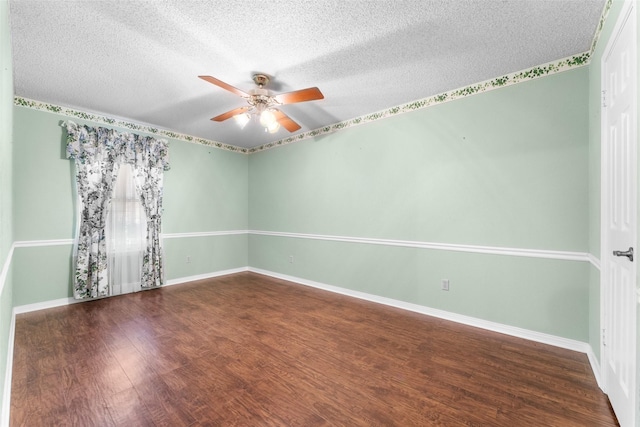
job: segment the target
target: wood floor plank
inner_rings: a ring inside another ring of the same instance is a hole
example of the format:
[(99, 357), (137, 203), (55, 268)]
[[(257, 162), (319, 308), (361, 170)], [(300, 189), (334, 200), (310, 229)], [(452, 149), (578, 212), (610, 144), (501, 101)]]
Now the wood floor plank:
[(141, 400), (150, 414), (151, 418), (155, 425), (160, 426), (188, 426), (198, 423), (194, 409), (200, 408), (203, 404), (201, 399), (197, 402), (190, 401), (181, 390), (174, 390), (166, 384), (161, 377), (154, 377), (135, 386), (136, 391)]
[(151, 415), (133, 387), (108, 396), (105, 401), (105, 405), (115, 425), (120, 426), (129, 425), (139, 427), (155, 427), (156, 424), (153, 421)]
[(598, 389), (586, 355), (344, 296), (249, 273), (241, 273), (187, 284), (17, 315), (12, 379), (11, 426), (59, 425), (142, 426), (195, 426), (244, 425), (279, 426), (536, 426), (540, 425), (609, 427), (618, 425), (606, 396)]

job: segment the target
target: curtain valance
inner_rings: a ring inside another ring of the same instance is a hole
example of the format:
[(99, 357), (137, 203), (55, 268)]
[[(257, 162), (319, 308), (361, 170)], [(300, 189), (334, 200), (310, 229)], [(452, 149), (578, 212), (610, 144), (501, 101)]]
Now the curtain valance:
[(97, 161), (107, 161), (115, 163), (126, 163), (130, 164), (143, 163), (150, 167), (157, 167), (166, 171), (170, 169), (168, 155), (168, 144), (166, 140), (126, 132), (122, 133), (115, 130), (102, 127), (92, 127), (84, 125), (79, 125), (71, 121), (66, 121), (65, 125), (68, 134), (67, 143), (67, 158), (76, 160), (82, 163)]
[(75, 299), (95, 298), (109, 295), (108, 283), (107, 252), (105, 238), (105, 229), (107, 214), (110, 207), (114, 184), (121, 165), (129, 163), (132, 167), (135, 187), (147, 219), (146, 230), (147, 245), (142, 256), (141, 288), (151, 288), (161, 286), (164, 280), (161, 242), (160, 238), (164, 171), (169, 169), (167, 141), (128, 133), (121, 133), (114, 130), (101, 127), (94, 128), (68, 121), (64, 124), (67, 129), (67, 157), (75, 161), (77, 189), (81, 204), (81, 209), (75, 253), (74, 295)]

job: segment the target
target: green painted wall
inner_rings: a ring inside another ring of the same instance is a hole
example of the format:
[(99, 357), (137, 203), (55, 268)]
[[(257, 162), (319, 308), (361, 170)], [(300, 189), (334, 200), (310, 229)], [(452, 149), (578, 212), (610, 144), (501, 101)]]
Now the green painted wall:
[(14, 287), (13, 292), (13, 303), (16, 307), (38, 302), (51, 301), (72, 296), (71, 269), (72, 261), (72, 245), (59, 245), (61, 246), (19, 247), (15, 249), (12, 262), (13, 278)]
[(19, 241), (62, 239), (74, 238), (76, 209), (73, 182), (74, 170), (73, 162), (67, 160), (65, 152), (66, 132), (60, 125), (65, 118), (60, 115), (32, 110), (21, 107), (14, 107), (14, 240)]
[(586, 251), (588, 247), (586, 207), (588, 198), (587, 69), (582, 68), (345, 130), (320, 138), (250, 155), (250, 225), (252, 229), (402, 239), (481, 245)]
[(171, 170), (165, 173), (165, 182), (163, 224), (163, 233), (206, 232), (232, 230), (246, 230), (248, 223), (248, 157), (244, 155), (201, 145), (171, 140), (170, 145), (170, 158)]
[[(246, 155), (195, 144), (172, 142), (170, 146), (170, 160), (172, 169), (165, 174), (165, 199), (163, 218), (163, 233), (175, 233), (213, 232), (235, 230), (248, 230), (248, 159)], [(164, 239), (166, 280), (178, 279), (248, 266), (248, 243), (246, 233), (240, 235), (176, 238)]]
[[(13, 120), (12, 116), (13, 108), (13, 82), (11, 49), (9, 23), (9, 8), (7, 0), (0, 0), (0, 271), (6, 267), (6, 277), (0, 281), (0, 403), (4, 397), (4, 386), (8, 352), (10, 325), (13, 302), (12, 297), (12, 280), (11, 267), (8, 259), (13, 242), (12, 227), (12, 170)], [(0, 413), (0, 417), (6, 415)]]
[[(586, 321), (588, 313), (587, 270), (583, 262), (575, 262), (419, 249), (410, 248), (252, 235), (250, 239), (250, 266), (354, 290), (531, 330), (584, 341), (589, 337)], [(449, 292), (440, 291), (440, 280), (450, 279), (451, 287)], [(294, 255), (294, 263), (288, 263), (289, 255)]]
[(11, 50), (8, 16), (8, 0), (0, 0), (0, 264), (3, 264), (6, 259), (13, 241), (12, 236), (12, 161), (12, 140), (13, 120), (12, 116), (13, 110), (13, 84)]
[(199, 237), (172, 239), (165, 239), (164, 244), (167, 274), (166, 279), (168, 280), (208, 274), (210, 273), (246, 267), (248, 263), (248, 238), (246, 234), (210, 237)]
[[(58, 114), (21, 107), (14, 107), (14, 135), (16, 143), (14, 150), (14, 239), (18, 242), (73, 238), (75, 231), (76, 200), (74, 190), (74, 165), (65, 156), (66, 130), (59, 125), (68, 118)], [(171, 170), (165, 173), (163, 233), (183, 233), (246, 230), (248, 218), (248, 159), (245, 155), (176, 140), (169, 139), (169, 150)], [(14, 256), (14, 306), (71, 297), (71, 244), (61, 246), (17, 247)], [(248, 249), (246, 235), (166, 239), (165, 245), (166, 279), (173, 279), (246, 266)], [(186, 263), (185, 256), (189, 250), (194, 255), (190, 263)], [(215, 251), (208, 256), (196, 252), (203, 249)], [(228, 245), (226, 252), (219, 248), (224, 244)], [(80, 123), (98, 124), (74, 120)], [(39, 269), (31, 268), (37, 264)]]
[[(318, 138), (251, 155), (249, 159), (249, 227), (256, 230), (425, 241), (441, 243), (588, 252), (589, 203), (588, 68), (573, 70), (353, 128)], [(589, 267), (588, 263), (413, 249), (404, 249), (265, 236), (250, 236), (249, 265), (255, 267), (542, 332), (583, 341), (589, 340)], [(441, 278), (451, 279), (451, 292), (439, 291)], [(294, 255), (294, 264), (288, 263), (288, 255)]]

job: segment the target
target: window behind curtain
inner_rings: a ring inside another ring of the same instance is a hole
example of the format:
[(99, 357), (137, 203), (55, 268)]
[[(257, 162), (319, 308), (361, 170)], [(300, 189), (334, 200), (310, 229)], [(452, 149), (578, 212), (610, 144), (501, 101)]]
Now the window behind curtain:
[(124, 293), (140, 291), (142, 259), (143, 253), (146, 247), (146, 230), (147, 224), (146, 215), (136, 192), (132, 168), (128, 163), (120, 166), (113, 192), (111, 206), (107, 218), (106, 232), (107, 246), (110, 296)]

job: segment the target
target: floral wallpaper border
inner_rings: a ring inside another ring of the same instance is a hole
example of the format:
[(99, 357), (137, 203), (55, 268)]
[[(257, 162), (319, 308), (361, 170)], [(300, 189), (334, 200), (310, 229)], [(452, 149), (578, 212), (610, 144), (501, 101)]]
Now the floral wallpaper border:
[(440, 103), (446, 102), (495, 89), (553, 74), (589, 64), (596, 47), (612, 4), (614, 0), (607, 0), (605, 4), (589, 51), (566, 58), (500, 77), (463, 88), (447, 92), (381, 111), (296, 135), (277, 141), (248, 149), (249, 154), (269, 149), (340, 130), (357, 125), (424, 108)]
[(248, 153), (249, 149), (226, 144), (219, 142), (184, 134), (118, 119), (112, 118), (98, 114), (90, 113), (70, 108), (33, 100), (17, 96), (14, 96), (14, 105), (33, 109), (55, 113), (78, 119), (86, 120), (145, 133), (214, 147), (230, 151), (244, 153)]
[(542, 77), (582, 66), (587, 65), (590, 59), (590, 51), (584, 53), (522, 71), (503, 76), (490, 80), (430, 97), (421, 99), (405, 104), (317, 129), (301, 133), (276, 141), (251, 148), (239, 147), (215, 141), (144, 125), (65, 107), (15, 96), (14, 104), (18, 106), (65, 115), (69, 117), (101, 123), (136, 131), (204, 145), (235, 152), (250, 154), (335, 132), (337, 131), (439, 104)]
[(15, 96), (14, 104), (18, 106), (60, 114), (70, 117), (102, 123), (127, 129), (213, 147), (229, 151), (250, 154), (335, 132), (351, 127), (425, 108), (431, 106), (523, 82), (579, 67), (589, 64), (592, 55), (595, 49), (611, 7), (614, 0), (607, 0), (604, 7), (590, 50), (570, 57), (492, 79), (462, 88), (446, 92), (387, 109), (288, 137), (277, 141), (250, 148), (239, 147), (215, 141), (139, 124), (109, 117)]
[(249, 154), (261, 151), (326, 134), (389, 117), (421, 109), (473, 95), (504, 87), (587, 65), (590, 59), (590, 52), (585, 52), (580, 54), (557, 61), (499, 77), (469, 86), (418, 100), (391, 108), (327, 126), (256, 147), (248, 149)]
[(596, 47), (604, 26), (604, 24), (608, 15), (613, 2), (613, 0), (607, 0), (605, 4), (594, 36), (589, 54), (592, 55)]

